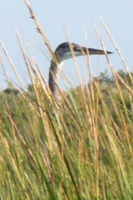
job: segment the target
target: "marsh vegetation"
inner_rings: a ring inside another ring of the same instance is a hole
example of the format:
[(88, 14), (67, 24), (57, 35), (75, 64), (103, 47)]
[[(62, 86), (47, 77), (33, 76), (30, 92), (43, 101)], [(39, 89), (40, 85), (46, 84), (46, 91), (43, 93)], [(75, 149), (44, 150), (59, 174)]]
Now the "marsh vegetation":
[[(88, 59), (86, 59), (86, 64), (89, 70), (90, 78), (90, 82), (83, 85), (79, 75), (79, 86), (66, 92), (62, 92), (62, 102), (60, 105), (55, 101), (41, 72), (37, 64), (27, 56), (18, 33), (16, 29), (17, 36), (23, 56), (26, 65), (31, 79), (31, 84), (26, 91), (21, 87), (16, 87), (11, 84), (6, 90), (0, 93), (0, 189), (0, 199), (28, 199), (34, 200), (43, 199), (90, 200), (95, 199), (99, 200), (116, 199), (133, 199), (133, 139), (133, 78), (133, 74), (128, 69), (122, 58), (122, 60), (125, 70), (116, 72), (112, 66), (107, 54), (106, 56), (108, 64), (113, 76), (109, 77), (107, 71), (94, 78), (92, 75)], [(39, 31), (46, 43), (51, 53), (52, 51), (45, 35), (29, 4), (25, 1), (32, 17), (36, 24)], [(120, 56), (121, 59), (122, 57), (113, 40), (114, 45)], [(21, 86), (21, 81), (16, 71), (15, 72)], [(96, 30), (102, 45), (104, 50), (102, 41), (97, 30)], [(4, 45), (1, 43), (4, 51)]]

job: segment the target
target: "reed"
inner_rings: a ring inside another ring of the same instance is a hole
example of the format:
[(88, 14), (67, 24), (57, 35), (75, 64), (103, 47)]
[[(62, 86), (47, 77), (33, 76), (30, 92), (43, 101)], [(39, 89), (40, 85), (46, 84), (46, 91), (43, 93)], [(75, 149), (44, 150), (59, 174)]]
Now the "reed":
[[(21, 85), (19, 88), (20, 93), (16, 95), (12, 89), (10, 94), (0, 92), (0, 189), (0, 199), (27, 199), (31, 200), (44, 199), (70, 199), (98, 199), (96, 200), (105, 199), (133, 199), (132, 191), (133, 189), (133, 159), (133, 152), (132, 131), (133, 127), (132, 92), (132, 74), (128, 69), (120, 53), (119, 54), (127, 71), (124, 77), (118, 72), (116, 72), (106, 54), (108, 65), (111, 69), (113, 77), (106, 82), (99, 78), (95, 79), (92, 74), (88, 56), (86, 60), (86, 64), (88, 68), (90, 77), (90, 82), (83, 85), (78, 69), (78, 65), (74, 56), (74, 60), (79, 80), (79, 87), (71, 89), (66, 92), (61, 92), (62, 96), (62, 101), (61, 106), (57, 104), (52, 95), (39, 67), (34, 60), (29, 58), (25, 51), (18, 32), (15, 27), (18, 40), (32, 85), (31, 91), (24, 91), (21, 81), (2, 42), (0, 43)], [(33, 19), (37, 26), (41, 35), (49, 47), (50, 52), (52, 52), (51, 48), (46, 36), (32, 10), (27, 0), (25, 0), (27, 6)], [(96, 26), (94, 27), (105, 52), (104, 45)], [(71, 81), (62, 73), (63, 78), (68, 84), (72, 85)], [(115, 42), (112, 40), (115, 47)], [(108, 29), (104, 24), (106, 30)], [(2, 67), (5, 69), (3, 63)]]

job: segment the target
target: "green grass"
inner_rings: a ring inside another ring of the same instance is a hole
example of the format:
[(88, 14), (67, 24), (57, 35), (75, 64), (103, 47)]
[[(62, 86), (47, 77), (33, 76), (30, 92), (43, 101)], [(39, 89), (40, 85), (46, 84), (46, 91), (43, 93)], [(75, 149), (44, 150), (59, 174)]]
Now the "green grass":
[(133, 165), (132, 158), (132, 115), (131, 106), (132, 102), (129, 97), (126, 89), (122, 89), (123, 85), (119, 84), (119, 90), (121, 86), (122, 95), (118, 91), (115, 82), (110, 85), (106, 88), (94, 81), (92, 84), (85, 87), (79, 87), (68, 92), (67, 97), (62, 95), (63, 101), (59, 108), (51, 98), (51, 94), (44, 92), (46, 91), (35, 83), (34, 88), (36, 92), (23, 93), (17, 96), (13, 93), (9, 94), (1, 94), (0, 109), (0, 162), (1, 180), (0, 193), (2, 199), (94, 199), (132, 199), (132, 169)]
[[(4, 93), (0, 92), (0, 188), (0, 199), (26, 199), (37, 200), (42, 199), (65, 200), (107, 200), (118, 199), (122, 200), (129, 199), (133, 200), (133, 144), (132, 139), (133, 131), (133, 116), (132, 73), (128, 71), (124, 75), (119, 72), (115, 72), (107, 56), (108, 64), (112, 71), (113, 79), (109, 78), (106, 73), (101, 74), (100, 78), (94, 79), (90, 72), (90, 83), (83, 86), (81, 81), (79, 87), (62, 94), (62, 104), (57, 104), (48, 88), (45, 84), (45, 80), (42, 75), (37, 66), (29, 60), (23, 48), (19, 35), (16, 31), (19, 42), (32, 84), (29, 88), (30, 91), (26, 92), (20, 88), (20, 94), (16, 94), (11, 86)], [(32, 17), (35, 21), (40, 32), (47, 43), (46, 37), (32, 11), (29, 5), (29, 9)], [(18, 79), (20, 80), (16, 72)]]

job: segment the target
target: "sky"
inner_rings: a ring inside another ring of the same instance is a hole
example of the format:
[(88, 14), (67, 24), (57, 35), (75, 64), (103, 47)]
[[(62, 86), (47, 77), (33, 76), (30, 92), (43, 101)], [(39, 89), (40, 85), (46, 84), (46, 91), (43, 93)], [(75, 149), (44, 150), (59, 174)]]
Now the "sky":
[[(82, 46), (85, 46), (85, 33), (86, 31), (88, 42), (88, 46), (92, 48), (97, 48), (102, 49), (93, 25), (95, 24), (103, 40), (106, 50), (114, 52), (115, 53), (109, 56), (111, 63), (116, 71), (123, 69), (125, 70), (120, 58), (102, 24), (101, 19), (104, 21), (118, 47), (129, 69), (133, 72), (133, 53), (132, 49), (133, 43), (133, 22), (132, 24), (133, 16), (133, 1), (111, 0), (112, 1), (102, 0), (82, 0), (84, 1), (70, 0), (65, 1), (59, 0), (28, 0), (31, 6), (33, 11), (40, 23), (46, 35), (53, 50), (53, 52), (60, 43), (67, 41), (66, 33), (64, 27), (64, 23), (69, 33), (71, 41)], [(25, 49), (29, 57), (33, 56), (40, 68), (47, 81), (48, 79), (48, 73), (50, 64), (50, 60), (41, 52), (43, 51), (47, 54), (46, 47), (43, 38), (36, 30), (35, 22), (30, 18), (30, 14), (24, 0), (0, 0), (0, 39), (4, 45), (22, 81), (25, 89), (30, 82), (29, 77), (17, 39), (14, 28), (15, 25), (19, 33)], [(94, 76), (97, 76), (106, 69), (110, 70), (105, 56), (91, 56), (90, 59), (91, 66)], [(63, 67), (63, 70), (67, 75), (73, 84), (77, 87), (78, 81), (74, 64), (72, 59), (66, 61)], [(9, 80), (18, 84), (16, 77), (1, 47), (0, 48), (0, 55), (4, 63)], [(81, 75), (83, 78), (83, 67), (89, 82), (88, 69), (82, 56), (77, 59)], [(0, 90), (7, 87), (2, 68), (0, 67)], [(59, 82), (60, 87), (64, 89), (65, 87), (62, 81)]]

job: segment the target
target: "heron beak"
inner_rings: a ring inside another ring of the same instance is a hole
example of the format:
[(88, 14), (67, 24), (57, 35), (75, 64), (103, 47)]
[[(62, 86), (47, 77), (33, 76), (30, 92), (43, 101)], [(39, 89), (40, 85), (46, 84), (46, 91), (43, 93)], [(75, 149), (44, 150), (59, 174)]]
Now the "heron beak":
[[(89, 48), (88, 47), (89, 54), (92, 55), (105, 55), (105, 52), (105, 51), (97, 49)], [(113, 52), (107, 51), (106, 52), (108, 54), (113, 54)]]
[[(84, 55), (88, 55), (86, 54), (91, 55), (105, 55), (105, 52), (102, 50), (90, 48), (80, 47), (74, 49), (75, 55), (80, 55), (78, 54), (82, 55), (80, 54)], [(106, 51), (107, 54), (111, 54), (114, 52)]]

